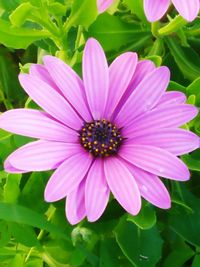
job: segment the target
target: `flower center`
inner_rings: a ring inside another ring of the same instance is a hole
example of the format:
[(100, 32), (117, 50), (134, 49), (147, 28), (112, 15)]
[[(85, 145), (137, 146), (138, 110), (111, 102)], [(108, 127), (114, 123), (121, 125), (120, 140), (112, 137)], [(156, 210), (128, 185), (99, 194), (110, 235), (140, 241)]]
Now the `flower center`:
[(119, 148), (120, 147), (123, 140), (120, 131), (115, 125), (104, 119), (100, 120), (95, 120), (91, 122), (87, 123), (84, 123), (84, 125), (79, 132), (79, 136), (81, 145), (95, 157), (105, 157), (116, 154), (118, 152)]

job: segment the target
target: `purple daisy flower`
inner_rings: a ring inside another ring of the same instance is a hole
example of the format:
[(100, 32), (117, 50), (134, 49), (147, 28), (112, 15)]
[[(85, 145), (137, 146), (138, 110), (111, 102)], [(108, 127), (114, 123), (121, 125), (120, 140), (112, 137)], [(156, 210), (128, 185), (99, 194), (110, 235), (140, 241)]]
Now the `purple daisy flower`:
[(168, 8), (170, 4), (171, 1), (175, 7), (182, 17), (186, 19), (188, 21), (192, 21), (197, 17), (200, 7), (200, 5), (199, 0), (170, 0), (144, 0), (144, 8), (147, 19), (151, 22), (153, 22), (159, 20), (166, 13)]
[(113, 0), (97, 0), (97, 5), (99, 13), (103, 13), (108, 7), (109, 9), (109, 6), (111, 6), (113, 2)]
[(195, 117), (198, 112), (197, 108), (191, 105), (185, 104), (186, 99), (183, 93), (174, 91), (165, 92), (169, 82), (170, 74), (167, 67), (156, 68), (152, 62), (147, 60), (138, 62), (137, 54), (130, 52), (125, 53), (116, 58), (109, 67), (102, 47), (96, 40), (91, 38), (87, 41), (83, 56), (83, 80), (67, 65), (56, 57), (50, 56), (44, 56), (44, 66), (37, 64), (31, 66), (30, 74), (20, 74), (19, 79), (23, 87), (28, 94), (44, 111), (28, 109), (17, 109), (8, 111), (0, 116), (0, 127), (13, 133), (41, 139), (30, 143), (16, 150), (5, 160), (5, 171), (13, 173), (19, 173), (33, 171), (42, 171), (56, 169), (48, 182), (45, 191), (45, 201), (52, 202), (66, 198), (66, 214), (70, 224), (76, 224), (86, 216), (90, 222), (95, 221), (102, 215), (109, 199), (110, 191), (125, 210), (134, 216), (139, 213), (141, 206), (141, 196), (148, 201), (159, 208), (168, 209), (170, 205), (170, 195), (158, 176), (181, 181), (188, 180), (190, 175), (187, 167), (177, 156), (190, 152), (199, 147), (199, 138), (192, 132), (178, 128)]

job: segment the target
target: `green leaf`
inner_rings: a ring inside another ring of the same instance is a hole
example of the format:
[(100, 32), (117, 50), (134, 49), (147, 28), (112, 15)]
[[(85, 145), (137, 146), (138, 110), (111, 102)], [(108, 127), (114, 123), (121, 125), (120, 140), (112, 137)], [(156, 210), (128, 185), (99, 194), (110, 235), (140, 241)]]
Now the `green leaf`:
[(199, 106), (200, 106), (200, 89), (199, 91), (200, 85), (200, 77), (199, 77), (195, 80), (186, 88), (187, 94), (187, 95), (191, 96), (189, 95), (194, 95), (196, 100), (196, 105)]
[(180, 267), (184, 266), (184, 263), (191, 258), (194, 254), (194, 252), (189, 246), (185, 245), (185, 246), (181, 248), (180, 249), (178, 246), (176, 250), (171, 252), (167, 257), (164, 262), (163, 267)]
[(148, 230), (142, 230), (136, 226), (136, 225), (129, 221), (129, 223), (124, 217), (117, 226), (115, 230), (114, 229), (116, 240), (124, 254), (135, 267), (155, 267), (161, 256), (162, 244), (163, 242), (156, 227), (155, 226)]
[(24, 259), (22, 255), (18, 253), (18, 255), (17, 253), (13, 259), (12, 259), (8, 265), (8, 267), (23, 267), (24, 265)]
[(173, 56), (175, 61), (179, 68), (182, 72), (184, 76), (188, 79), (193, 80), (199, 77), (200, 75), (200, 58), (198, 54), (190, 47), (182, 47), (175, 38), (172, 38), (166, 37), (165, 40), (168, 46), (170, 51)]
[(200, 204), (200, 199), (196, 197), (188, 191), (184, 185), (179, 185), (180, 189), (177, 191), (173, 191), (173, 193), (172, 198), (176, 198), (179, 196), (182, 202), (186, 203), (192, 210), (193, 212), (190, 211), (179, 205), (175, 205), (169, 212), (170, 215), (169, 220), (169, 225), (171, 229), (183, 239), (191, 244), (195, 246), (200, 247), (200, 208), (199, 210)]
[[(0, 84), (2, 92), (0, 96), (1, 101), (4, 101), (4, 99), (10, 102), (23, 101), (25, 95), (19, 83), (18, 78), (19, 69), (14, 60), (8, 49), (4, 47), (0, 47)], [(1, 39), (2, 35), (0, 33), (0, 41)], [(14, 91), (15, 93), (12, 92)]]
[(139, 228), (143, 229), (143, 230), (152, 228), (156, 223), (156, 216), (155, 212), (151, 206), (147, 204), (141, 209), (141, 210), (139, 214), (137, 216), (133, 216), (129, 215), (128, 214), (127, 221), (130, 221), (136, 224)]
[(7, 223), (3, 221), (0, 221), (0, 248), (1, 248), (7, 244), (9, 242), (10, 238), (10, 234)]
[(15, 239), (18, 244), (18, 242), (26, 246), (31, 247), (40, 245), (39, 244), (39, 240), (38, 242), (37, 236), (34, 231), (33, 228), (27, 225), (15, 223), (13, 222), (11, 223), (9, 223), (9, 225), (10, 231), (12, 235)]
[(181, 157), (181, 158), (185, 163), (190, 170), (199, 171), (200, 171), (200, 160), (195, 158), (193, 158), (192, 154), (187, 154), (182, 156)]
[[(20, 202), (23, 206), (23, 203), (26, 203), (26, 207), (27, 207), (33, 210), (41, 213), (46, 211), (49, 205), (48, 203), (44, 202), (44, 191), (47, 181), (49, 177), (49, 173), (48, 172), (46, 173), (35, 172), (31, 174), (28, 180), (23, 188), (22, 192), (19, 198), (19, 204)], [(33, 200), (34, 198), (34, 202)]]
[(48, 8), (48, 10), (50, 13), (55, 15), (56, 16), (62, 16), (66, 15), (67, 8), (68, 7), (59, 3), (51, 3), (53, 4), (49, 4), (47, 8)]
[(199, 267), (200, 265), (200, 255), (196, 255), (192, 263), (192, 266), (190, 267)]
[(25, 263), (25, 267), (43, 267), (44, 265), (43, 264), (43, 260), (41, 259), (31, 259), (31, 260)]
[(119, 248), (116, 243), (114, 239), (108, 238), (106, 239), (101, 241), (100, 248), (100, 260), (99, 267), (111, 267), (122, 266), (119, 261), (119, 257), (116, 257), (116, 255), (119, 255)]
[(66, 24), (67, 29), (69, 29), (73, 26), (76, 26), (81, 25), (87, 28), (93, 23), (96, 18), (98, 13), (97, 12), (97, 6), (96, 1), (92, 0), (74, 0), (72, 6), (72, 8), (70, 16)]
[(138, 39), (141, 43), (144, 37), (146, 43), (149, 37), (150, 39), (150, 34), (149, 29), (143, 29), (141, 25), (135, 24), (130, 24), (126, 23), (116, 16), (112, 16), (106, 13), (103, 14), (98, 16), (97, 20), (91, 25), (88, 31), (88, 35), (93, 37), (100, 41), (100, 42), (106, 51), (111, 50), (117, 50), (121, 47), (131, 43), (133, 44), (138, 41)]
[(1, 203), (0, 204), (0, 219), (21, 224), (25, 224), (45, 230), (54, 234), (59, 238), (63, 238), (67, 240), (68, 240), (68, 237), (65, 232), (48, 221), (47, 220), (43, 215), (33, 211), (30, 209), (15, 204)]
[(181, 85), (178, 83), (174, 81), (170, 81), (169, 85), (168, 86), (168, 90), (171, 91), (179, 91), (185, 93), (186, 91), (186, 87), (185, 87), (182, 85)]
[(161, 66), (162, 62), (162, 57), (161, 57), (157, 55), (150, 55), (152, 56), (147, 56), (145, 59), (153, 61), (156, 66), (157, 67)]
[(11, 21), (12, 25), (19, 27), (23, 25), (30, 13), (34, 11), (35, 7), (33, 7), (30, 3), (26, 2), (27, 3), (23, 3), (16, 8), (11, 14), (9, 17), (10, 21)]
[(4, 198), (5, 202), (12, 203), (16, 203), (20, 192), (19, 183), (20, 185), (21, 176), (23, 175), (19, 174), (8, 174), (7, 176), (6, 183), (4, 187)]
[(123, 1), (126, 6), (130, 9), (131, 13), (136, 14), (143, 22), (147, 23), (147, 21), (146, 17), (144, 13), (143, 2), (143, 0), (125, 0)]
[(13, 28), (11, 24), (7, 21), (0, 19), (0, 42), (5, 45), (5, 46), (10, 47), (17, 49), (25, 49), (32, 43), (38, 40), (49, 37), (49, 33), (43, 30), (37, 30), (29, 28)]
[(181, 29), (179, 28), (181, 28), (187, 24), (187, 22), (184, 18), (179, 15), (177, 16), (173, 19), (166, 25), (164, 27), (160, 28), (158, 32), (161, 36), (168, 35), (179, 30)]

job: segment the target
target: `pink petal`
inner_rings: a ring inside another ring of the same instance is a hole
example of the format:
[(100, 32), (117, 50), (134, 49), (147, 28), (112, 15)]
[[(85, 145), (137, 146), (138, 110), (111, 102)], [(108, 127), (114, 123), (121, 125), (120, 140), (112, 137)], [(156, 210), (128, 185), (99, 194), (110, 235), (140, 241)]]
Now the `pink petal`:
[(174, 155), (167, 151), (163, 149), (147, 145), (137, 145), (135, 144), (131, 145), (127, 145), (125, 143), (119, 152), (119, 155), (126, 160), (136, 166), (144, 170), (156, 175), (171, 179), (176, 180), (184, 181), (189, 179), (190, 174), (186, 165), (178, 158)]
[(20, 82), (23, 87), (29, 96), (40, 106), (47, 112), (55, 118), (72, 128), (79, 130), (80, 129), (82, 125), (82, 121), (67, 101), (49, 85), (36, 77), (25, 74), (20, 74), (19, 77)]
[(109, 73), (110, 85), (107, 103), (106, 110), (105, 114), (107, 118), (111, 118), (110, 117), (117, 105), (128, 86), (133, 75), (136, 67), (137, 65), (137, 53), (127, 52), (117, 57), (112, 63), (109, 68)]
[(169, 0), (144, 0), (144, 10), (147, 18), (150, 22), (154, 22), (154, 21), (158, 20), (163, 17), (163, 16), (166, 12), (169, 6), (170, 2)]
[(152, 129), (146, 129), (148, 130), (144, 131), (142, 136), (138, 136), (132, 139), (127, 139), (127, 144), (131, 144), (148, 145), (159, 147), (165, 149), (175, 155), (182, 155), (190, 152), (198, 148), (199, 148), (199, 137), (193, 133), (189, 131), (177, 128), (178, 129), (170, 128), (162, 129), (156, 129), (150, 130)]
[(184, 93), (176, 91), (168, 91), (170, 92), (165, 92), (160, 99), (157, 105), (157, 106), (162, 107), (160, 106), (165, 106), (173, 104), (184, 104), (186, 101), (186, 97)]
[(145, 77), (133, 92), (124, 105), (117, 116), (115, 120), (116, 123), (122, 127), (131, 123), (136, 117), (144, 112), (146, 112), (154, 107), (158, 102), (160, 98), (166, 89), (169, 82), (170, 76), (170, 74), (168, 68), (164, 67), (160, 67), (155, 70)]
[(104, 168), (107, 181), (108, 184), (114, 196), (123, 208), (128, 212), (133, 215), (137, 215), (141, 208), (141, 199), (139, 190), (137, 184), (134, 179), (132, 175), (125, 165), (120, 160), (115, 157), (109, 157), (111, 158), (107, 158), (104, 162)]
[(45, 200), (48, 202), (53, 202), (61, 199), (65, 197), (77, 187), (77, 186), (82, 180), (86, 174), (92, 162), (92, 158), (89, 153), (84, 153), (86, 152), (82, 151), (80, 146), (80, 152), (74, 155), (63, 162), (54, 173), (49, 180), (45, 189)]
[(4, 168), (6, 172), (11, 173), (25, 173), (29, 171), (20, 170), (12, 166), (9, 161), (9, 156), (4, 162)]
[(142, 80), (151, 72), (156, 69), (154, 64), (152, 61), (148, 60), (142, 60), (137, 64), (136, 69), (129, 85), (124, 94), (120, 100), (118, 105), (115, 110), (113, 117), (114, 117), (118, 114), (120, 110), (123, 105), (127, 100), (132, 93)]
[(48, 84), (58, 92), (61, 93), (57, 86), (52, 79), (50, 75), (45, 67), (45, 66), (38, 64), (32, 64), (30, 67), (30, 75), (33, 76), (37, 77), (42, 80)]
[(138, 185), (138, 187), (143, 198), (144, 198), (151, 203), (156, 206), (163, 209), (169, 209), (171, 206), (171, 201), (170, 196), (166, 188), (163, 183), (162, 183), (158, 177), (141, 169), (129, 164), (128, 167), (129, 170), (132, 174), (136, 181)]
[(132, 123), (133, 124), (128, 127), (123, 128), (123, 136), (126, 137), (130, 137), (142, 135), (144, 130), (149, 129), (169, 128), (178, 127), (186, 123), (194, 118), (198, 113), (198, 109), (194, 106), (185, 104), (180, 104), (182, 105), (172, 105), (166, 106), (159, 108), (159, 107), (141, 116)]
[(109, 199), (109, 193), (110, 193), (106, 180), (103, 167), (103, 163), (102, 159), (96, 159), (91, 167), (87, 176), (85, 192), (85, 200), (86, 212), (88, 219), (88, 221), (92, 222), (95, 221), (101, 216), (105, 209)]
[(40, 141), (31, 142), (21, 147), (14, 152), (9, 156), (9, 163), (15, 168), (27, 171), (42, 171), (54, 169), (58, 167), (63, 161), (79, 151), (81, 145), (77, 144), (74, 144), (58, 142), (48, 141), (44, 141), (40, 140)]
[(83, 179), (79, 185), (67, 196), (66, 207), (66, 214), (67, 218), (70, 223), (70, 224), (74, 225), (78, 223), (86, 216), (86, 212), (84, 203), (85, 199), (85, 179)]
[(149, 60), (141, 60), (143, 61), (139, 61), (138, 63), (134, 74), (129, 85), (128, 90), (130, 90), (131, 91), (129, 95), (132, 93), (132, 92), (146, 76), (148, 76), (150, 72), (154, 71), (156, 68), (153, 62)]
[(66, 98), (85, 121), (91, 121), (92, 119), (87, 106), (86, 102), (86, 98), (85, 94), (82, 80), (79, 77), (74, 70), (58, 58), (51, 56), (45, 56), (43, 59), (44, 62), (46, 67), (52, 78), (58, 87)]
[(85, 46), (83, 57), (83, 79), (87, 98), (88, 102), (92, 115), (94, 119), (102, 119), (104, 116), (109, 87), (109, 76), (108, 67), (105, 55), (103, 50), (99, 43), (95, 39), (91, 38), (87, 42)]
[(183, 18), (184, 18), (188, 21), (193, 21), (197, 16), (200, 8), (199, 1), (200, 0), (172, 0), (173, 3), (177, 10)]
[(113, 0), (97, 0), (97, 5), (99, 13), (105, 12), (104, 11), (108, 8), (110, 7), (108, 6), (111, 6), (113, 2)]
[(57, 141), (70, 142), (76, 142), (78, 137), (77, 138), (77, 133), (73, 130), (61, 124), (52, 118), (46, 113), (38, 110), (24, 109), (16, 109), (14, 110), (10, 110), (0, 115), (0, 127), (5, 130), (17, 134), (27, 136), (34, 138), (37, 138)]

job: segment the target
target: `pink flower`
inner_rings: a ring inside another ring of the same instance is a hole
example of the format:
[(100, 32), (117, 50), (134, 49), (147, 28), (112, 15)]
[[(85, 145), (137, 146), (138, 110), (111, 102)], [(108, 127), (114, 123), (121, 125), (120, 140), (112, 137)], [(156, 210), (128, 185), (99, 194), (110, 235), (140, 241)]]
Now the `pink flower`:
[(31, 66), (30, 74), (20, 74), (19, 79), (26, 92), (44, 111), (28, 109), (17, 109), (8, 111), (0, 116), (0, 127), (14, 133), (41, 139), (30, 143), (18, 149), (5, 160), (5, 168), (7, 172), (17, 173), (33, 171), (42, 171), (56, 169), (45, 188), (45, 200), (49, 202), (57, 201), (66, 197), (66, 214), (70, 224), (76, 224), (86, 216), (89, 221), (96, 221), (102, 214), (109, 200), (110, 191), (125, 210), (134, 216), (139, 213), (141, 206), (141, 196), (156, 206), (165, 209), (170, 208), (170, 195), (158, 176), (181, 181), (188, 180), (190, 175), (187, 166), (177, 157), (199, 147), (199, 138), (191, 132), (177, 127), (186, 123), (197, 115), (197, 108), (185, 103), (186, 99), (184, 94), (176, 91), (165, 92), (169, 82), (170, 74), (167, 67), (156, 68), (151, 61), (146, 60), (138, 62), (136, 53), (128, 52), (121, 55), (115, 59), (109, 67), (104, 53), (99, 43), (94, 39), (89, 39), (86, 44), (83, 57), (83, 82), (79, 77), (70, 67), (54, 56), (44, 56), (44, 66), (36, 64)]
[[(153, 22), (160, 19), (166, 13), (168, 8), (170, 4), (170, 0), (144, 0), (144, 8), (147, 19), (151, 22)], [(199, 0), (171, 0), (177, 10), (183, 18), (184, 18), (188, 21), (192, 21), (197, 17), (200, 7), (200, 5)]]
[(108, 8), (112, 5), (113, 1), (114, 0), (97, 0), (97, 5), (99, 13), (102, 13)]

